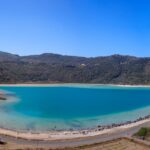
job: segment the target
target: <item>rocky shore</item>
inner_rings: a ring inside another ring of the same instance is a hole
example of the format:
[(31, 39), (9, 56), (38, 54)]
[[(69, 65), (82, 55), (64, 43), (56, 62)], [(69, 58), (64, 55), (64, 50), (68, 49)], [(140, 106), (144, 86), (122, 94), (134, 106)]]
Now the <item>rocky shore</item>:
[(105, 129), (111, 129), (115, 127), (118, 127), (128, 125), (139, 122), (140, 121), (141, 121), (145, 120), (150, 119), (150, 115), (146, 115), (148, 116), (141, 117), (133, 121), (128, 121), (121, 123), (115, 123), (108, 125), (101, 125), (103, 126), (99, 125), (97, 126), (97, 130), (101, 131)]

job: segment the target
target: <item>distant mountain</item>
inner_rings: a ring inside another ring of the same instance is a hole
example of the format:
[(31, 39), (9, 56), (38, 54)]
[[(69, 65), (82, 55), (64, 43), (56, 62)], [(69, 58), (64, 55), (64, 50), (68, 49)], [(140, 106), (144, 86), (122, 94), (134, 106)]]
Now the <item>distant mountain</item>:
[(45, 53), (40, 55), (35, 55), (23, 57), (20, 59), (25, 62), (36, 63), (44, 63), (53, 65), (58, 64), (75, 65), (79, 64), (78, 65), (85, 61), (87, 59), (83, 57), (67, 56), (66, 56), (55, 54), (49, 53)]
[(34, 82), (49, 83), (53, 82), (68, 83), (91, 83), (114, 84), (150, 84), (150, 58), (139, 58), (131, 56), (114, 55), (105, 57), (93, 57), (89, 58), (83, 57), (69, 56), (47, 53), (39, 55), (24, 56), (20, 56), (4, 52), (0, 52), (0, 83), (21, 83)]
[(21, 58), (17, 55), (12, 54), (4, 52), (1, 52), (0, 50), (0, 62), (7, 61), (18, 61), (18, 59)]

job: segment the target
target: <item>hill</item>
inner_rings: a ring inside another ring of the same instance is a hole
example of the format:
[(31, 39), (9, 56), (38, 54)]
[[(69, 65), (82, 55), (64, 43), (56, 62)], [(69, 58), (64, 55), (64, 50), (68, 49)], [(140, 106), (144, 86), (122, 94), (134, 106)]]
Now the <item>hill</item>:
[(141, 58), (130, 56), (115, 55), (104, 57), (93, 57), (89, 58), (83, 57), (69, 56), (47, 53), (39, 55), (21, 56), (3, 52), (0, 52), (0, 83), (17, 83), (36, 82), (49, 83), (53, 82), (68, 83), (91, 83), (114, 84), (150, 84), (150, 58)]

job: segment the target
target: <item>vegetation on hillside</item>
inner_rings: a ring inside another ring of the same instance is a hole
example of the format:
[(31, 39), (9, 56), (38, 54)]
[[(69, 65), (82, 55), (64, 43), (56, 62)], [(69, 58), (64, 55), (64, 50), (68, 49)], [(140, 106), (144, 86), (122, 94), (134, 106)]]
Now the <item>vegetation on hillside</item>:
[(24, 57), (7, 53), (0, 52), (0, 83), (17, 83), (34, 82), (51, 83), (49, 82), (72, 83), (91, 83), (114, 84), (150, 84), (150, 58), (139, 58), (135, 57), (118, 55), (114, 55), (106, 57), (96, 57), (86, 58), (84, 57), (66, 56), (56, 54), (52, 54), (48, 53), (39, 55), (25, 56)]

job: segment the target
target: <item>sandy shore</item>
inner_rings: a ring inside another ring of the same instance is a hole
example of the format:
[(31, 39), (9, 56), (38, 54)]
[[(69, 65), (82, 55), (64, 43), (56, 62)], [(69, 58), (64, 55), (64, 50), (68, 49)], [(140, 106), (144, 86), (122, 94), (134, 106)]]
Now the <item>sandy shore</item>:
[(38, 133), (30, 132), (19, 132), (12, 130), (0, 128), (0, 133), (1, 135), (5, 135), (17, 138), (20, 138), (28, 140), (44, 140), (48, 141), (59, 140), (73, 139), (77, 138), (90, 137), (105, 134), (109, 134), (117, 132), (123, 130), (121, 131), (131, 128), (136, 127), (145, 123), (150, 122), (150, 118), (146, 119), (131, 123), (115, 127), (109, 128), (111, 129), (107, 129), (99, 130), (98, 128), (96, 129), (86, 130), (68, 131), (50, 131)]

